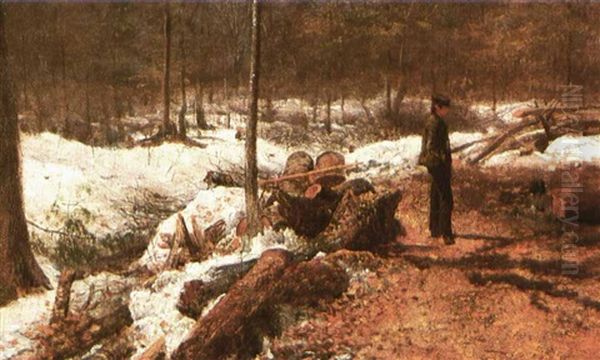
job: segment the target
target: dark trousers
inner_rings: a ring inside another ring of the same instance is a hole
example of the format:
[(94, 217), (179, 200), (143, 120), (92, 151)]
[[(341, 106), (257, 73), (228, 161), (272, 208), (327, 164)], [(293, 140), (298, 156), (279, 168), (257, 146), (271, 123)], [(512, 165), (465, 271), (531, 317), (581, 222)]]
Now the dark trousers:
[(430, 168), (429, 172), (432, 178), (430, 194), (430, 211), (429, 228), (432, 236), (452, 236), (451, 215), (453, 207), (453, 198), (451, 186), (451, 170), (450, 166), (440, 166), (435, 168)]

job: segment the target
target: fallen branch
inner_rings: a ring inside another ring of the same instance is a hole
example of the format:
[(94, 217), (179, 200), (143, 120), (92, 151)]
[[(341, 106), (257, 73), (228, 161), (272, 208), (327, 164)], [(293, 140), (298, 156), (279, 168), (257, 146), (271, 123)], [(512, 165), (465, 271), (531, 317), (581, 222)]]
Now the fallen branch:
[(502, 134), (494, 138), (489, 145), (488, 145), (475, 157), (467, 161), (470, 164), (476, 164), (480, 161), (486, 157), (499, 147), (504, 141), (513, 135), (526, 128), (535, 125), (540, 121), (537, 119), (525, 121), (509, 129)]
[(356, 162), (355, 164), (351, 164), (334, 166), (321, 169), (318, 170), (314, 170), (302, 173), (295, 174), (282, 176), (277, 178), (265, 180), (259, 180), (259, 185), (275, 184), (282, 181), (298, 179), (315, 175), (319, 175), (331, 172), (338, 170), (345, 170), (355, 168), (360, 165)]

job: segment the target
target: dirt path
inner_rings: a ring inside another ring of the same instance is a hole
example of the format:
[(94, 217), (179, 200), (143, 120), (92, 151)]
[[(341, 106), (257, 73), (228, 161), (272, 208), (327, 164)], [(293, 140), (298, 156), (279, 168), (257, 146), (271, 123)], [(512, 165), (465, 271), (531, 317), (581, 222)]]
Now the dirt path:
[[(289, 328), (271, 346), (276, 359), (553, 359), (595, 359), (600, 349), (600, 287), (597, 282), (600, 266), (600, 238), (597, 228), (581, 228), (579, 247), (567, 248), (559, 227), (541, 212), (529, 211), (536, 199), (529, 194), (527, 188), (530, 174), (506, 174), (502, 182), (493, 175), (465, 169), (456, 173), (454, 184), (456, 203), (454, 227), (458, 236), (456, 246), (443, 246), (441, 239), (431, 239), (426, 235), (427, 197), (427, 178), (419, 175), (404, 185), (405, 195), (397, 213), (407, 231), (407, 235), (378, 253), (381, 263), (375, 271), (361, 273), (344, 296)], [(567, 258), (577, 264), (577, 274), (571, 275), (564, 273), (562, 266)], [(399, 186), (390, 181), (386, 186)]]

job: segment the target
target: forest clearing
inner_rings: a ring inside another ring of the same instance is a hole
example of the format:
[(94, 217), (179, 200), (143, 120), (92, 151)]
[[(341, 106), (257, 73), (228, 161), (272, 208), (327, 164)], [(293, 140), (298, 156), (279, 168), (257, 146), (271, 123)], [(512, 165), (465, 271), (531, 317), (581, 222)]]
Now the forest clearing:
[[(599, 12), (596, 4), (502, 4), (272, 3), (255, 0), (245, 3), (0, 4), (0, 169), (0, 359), (587, 359), (596, 358), (600, 333), (600, 110), (596, 35), (600, 29), (584, 12)], [(545, 59), (528, 54), (545, 47), (542, 32), (549, 22), (536, 13), (567, 15), (551, 36), (562, 47)], [(443, 192), (436, 161), (447, 167), (449, 200)], [(436, 228), (437, 218), (452, 214), (451, 229)], [(26, 26), (28, 16), (39, 20), (48, 35)]]

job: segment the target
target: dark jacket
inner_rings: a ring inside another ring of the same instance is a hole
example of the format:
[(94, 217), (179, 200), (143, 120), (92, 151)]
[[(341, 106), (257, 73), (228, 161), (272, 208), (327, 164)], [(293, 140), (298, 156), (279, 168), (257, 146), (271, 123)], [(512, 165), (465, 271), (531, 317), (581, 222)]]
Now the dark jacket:
[(436, 115), (432, 115), (426, 122), (422, 140), (421, 152), (418, 161), (419, 165), (424, 165), (430, 170), (441, 167), (450, 168), (452, 162), (450, 145), (447, 125), (443, 119)]

